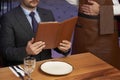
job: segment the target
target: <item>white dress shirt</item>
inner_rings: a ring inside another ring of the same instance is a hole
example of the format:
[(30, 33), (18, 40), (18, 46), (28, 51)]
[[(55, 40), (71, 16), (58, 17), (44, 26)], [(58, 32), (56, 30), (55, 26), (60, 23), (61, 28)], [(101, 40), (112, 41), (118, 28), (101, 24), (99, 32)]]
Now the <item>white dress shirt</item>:
[[(120, 4), (118, 0), (112, 0), (114, 5), (113, 6), (113, 11), (114, 15), (120, 15)], [(65, 0), (68, 2), (73, 5), (78, 5), (78, 1), (80, 0)]]

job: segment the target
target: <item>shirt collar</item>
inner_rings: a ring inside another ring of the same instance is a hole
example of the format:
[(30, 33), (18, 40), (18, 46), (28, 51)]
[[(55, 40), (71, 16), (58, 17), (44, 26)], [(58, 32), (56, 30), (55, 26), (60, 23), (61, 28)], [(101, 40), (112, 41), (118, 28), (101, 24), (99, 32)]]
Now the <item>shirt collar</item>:
[[(27, 9), (21, 6), (21, 9), (22, 7), (24, 14), (25, 12), (26, 17), (27, 16), (32, 12), (30, 10)], [(37, 12), (37, 9), (36, 8), (32, 11), (33, 13), (34, 11), (36, 15)]]

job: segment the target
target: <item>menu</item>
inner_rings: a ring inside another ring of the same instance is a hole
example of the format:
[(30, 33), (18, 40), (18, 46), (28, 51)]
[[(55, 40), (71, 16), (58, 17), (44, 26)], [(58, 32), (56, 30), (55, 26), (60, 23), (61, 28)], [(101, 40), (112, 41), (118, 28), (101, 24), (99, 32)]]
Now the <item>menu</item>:
[(60, 42), (62, 42), (62, 40), (66, 40), (71, 41), (72, 35), (73, 32), (76, 24), (77, 20), (78, 17), (72, 17), (72, 18), (65, 20), (61, 22), (40, 22), (38, 26), (38, 27), (35, 37), (35, 42), (40, 41), (44, 41), (46, 45), (45, 49), (50, 49), (58, 47)]

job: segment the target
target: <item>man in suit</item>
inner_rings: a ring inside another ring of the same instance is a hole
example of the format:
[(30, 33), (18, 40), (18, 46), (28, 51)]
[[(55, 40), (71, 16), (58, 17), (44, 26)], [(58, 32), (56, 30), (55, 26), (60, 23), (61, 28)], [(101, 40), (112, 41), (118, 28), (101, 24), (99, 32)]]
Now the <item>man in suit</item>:
[[(2, 26), (1, 28), (0, 35), (0, 43), (2, 55), (6, 64), (4, 65), (6, 66), (19, 64), (23, 63), (23, 58), (29, 55), (31, 55), (36, 58), (37, 61), (46, 59), (50, 59), (51, 57), (51, 49), (44, 49), (45, 45), (46, 45), (45, 42), (41, 41), (35, 42), (34, 44), (34, 39), (35, 33), (33, 31), (33, 26), (31, 22), (32, 20), (30, 16), (28, 15), (32, 12), (36, 13), (35, 14), (35, 18), (37, 22), (51, 21), (55, 21), (55, 20), (51, 11), (46, 9), (36, 7), (38, 6), (39, 0), (20, 0), (20, 5), (4, 15), (2, 17), (0, 22)], [(63, 40), (57, 48), (55, 48), (56, 51), (66, 56), (69, 52), (69, 50), (71, 46), (71, 42), (67, 41), (68, 40)]]

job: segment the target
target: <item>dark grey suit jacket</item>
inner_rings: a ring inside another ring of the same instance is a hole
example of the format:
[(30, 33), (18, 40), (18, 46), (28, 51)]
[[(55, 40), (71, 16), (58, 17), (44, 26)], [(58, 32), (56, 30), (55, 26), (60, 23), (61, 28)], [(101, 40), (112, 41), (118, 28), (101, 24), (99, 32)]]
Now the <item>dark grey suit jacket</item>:
[[(17, 7), (4, 15), (2, 17), (0, 22), (2, 26), (1, 28), (0, 35), (0, 41), (1, 51), (3, 55), (4, 61), (6, 61), (7, 65), (14, 65), (23, 63), (23, 58), (28, 55), (27, 54), (25, 48), (26, 46), (28, 41), (32, 39), (32, 36), (33, 38), (35, 34), (34, 34), (28, 21), (23, 11), (19, 5), (18, 7)], [(37, 9), (37, 10), (40, 16), (42, 22), (47, 21), (53, 21), (55, 20), (51, 11), (46, 9), (38, 8)], [(44, 50), (39, 54), (35, 56), (34, 56), (38, 61), (41, 60), (47, 59), (51, 58), (51, 51), (49, 48), (48, 50)], [(57, 48), (56, 50), (59, 52), (60, 52)], [(65, 56), (67, 54), (66, 52)]]

